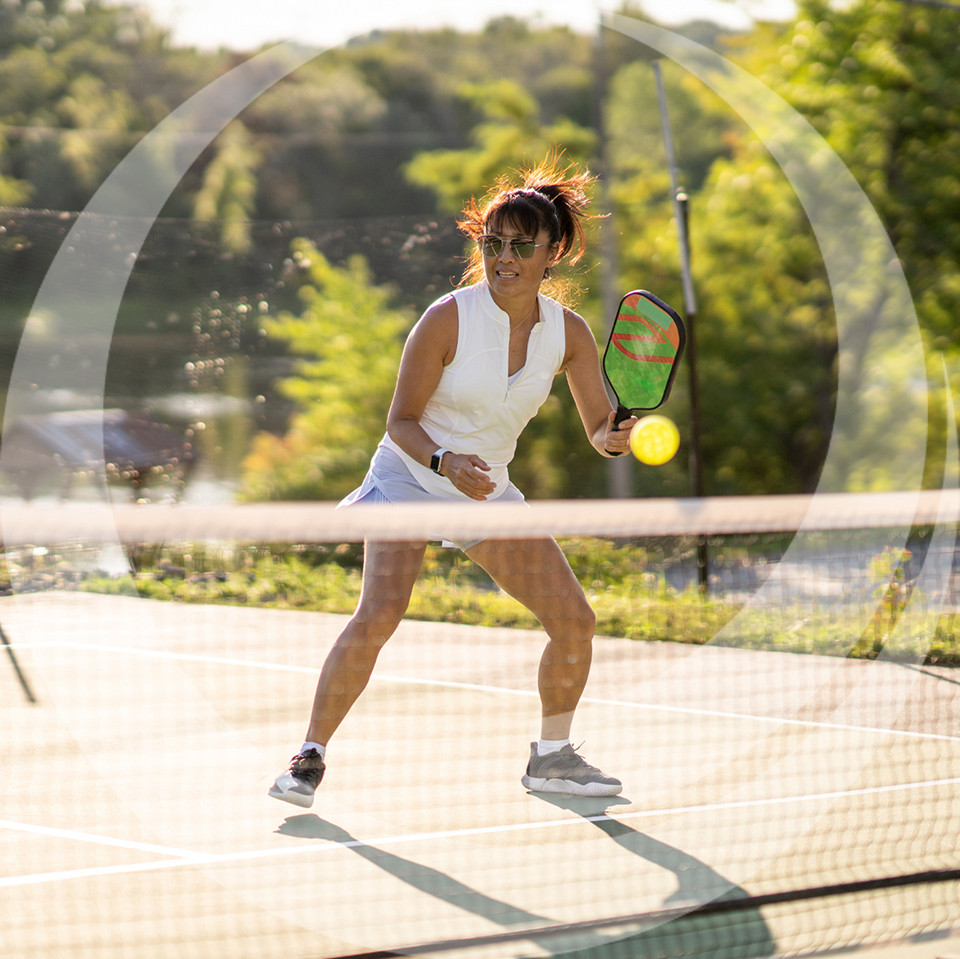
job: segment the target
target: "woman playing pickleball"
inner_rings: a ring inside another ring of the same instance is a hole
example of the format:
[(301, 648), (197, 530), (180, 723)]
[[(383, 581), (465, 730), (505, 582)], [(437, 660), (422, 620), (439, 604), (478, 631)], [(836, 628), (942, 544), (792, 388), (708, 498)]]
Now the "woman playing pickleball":
[[(479, 204), (471, 199), (458, 225), (475, 244), (463, 285), (428, 308), (407, 338), (384, 436), (375, 453), (363, 485), (340, 504), (448, 501), (523, 502), (523, 495), (509, 480), (508, 469), (520, 433), (546, 399), (556, 374), (565, 373), (588, 439), (602, 456), (626, 452), (634, 418), (617, 423), (602, 381), (596, 343), (585, 320), (539, 290), (543, 281), (567, 254), (574, 263), (586, 250), (583, 226), (591, 175), (545, 164), (525, 174), (522, 187), (512, 189), (503, 180)], [(583, 760), (570, 744), (571, 723), (589, 673), (595, 616), (555, 540), (549, 539), (487, 539), (453, 543), (536, 616), (549, 637), (537, 672), (543, 724), (521, 781), (529, 790), (591, 796), (617, 795), (623, 785)], [(365, 543), (362, 589), (358, 608), (328, 655), (320, 676), (305, 743), (268, 794), (308, 808), (324, 772), (326, 745), (368, 682), (380, 650), (401, 622), (420, 571), (427, 540)]]

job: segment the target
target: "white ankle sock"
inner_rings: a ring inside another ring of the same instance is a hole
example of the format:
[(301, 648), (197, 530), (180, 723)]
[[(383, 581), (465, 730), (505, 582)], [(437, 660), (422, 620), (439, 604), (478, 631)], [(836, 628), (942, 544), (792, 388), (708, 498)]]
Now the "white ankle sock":
[(314, 742), (306, 741), (301, 747), (299, 752), (301, 755), (311, 749), (315, 749), (320, 755), (321, 759), (325, 758), (325, 746)]
[(537, 752), (538, 756), (543, 756), (558, 751), (570, 743), (569, 739), (557, 741), (540, 739), (537, 745)]

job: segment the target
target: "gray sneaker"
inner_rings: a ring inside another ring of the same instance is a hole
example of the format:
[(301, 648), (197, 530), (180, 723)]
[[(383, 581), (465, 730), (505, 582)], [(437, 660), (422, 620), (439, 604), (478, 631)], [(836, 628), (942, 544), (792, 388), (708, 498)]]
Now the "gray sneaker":
[(603, 773), (595, 767), (590, 765), (567, 744), (559, 750), (540, 757), (537, 752), (537, 743), (533, 742), (531, 746), (531, 754), (525, 775), (521, 779), (522, 785), (532, 791), (564, 794), (578, 796), (616, 796), (622, 791), (622, 782)]
[(315, 791), (323, 777), (325, 765), (318, 751), (312, 748), (293, 757), (287, 771), (276, 779), (275, 783), (268, 791), (269, 796), (306, 808), (312, 806)]

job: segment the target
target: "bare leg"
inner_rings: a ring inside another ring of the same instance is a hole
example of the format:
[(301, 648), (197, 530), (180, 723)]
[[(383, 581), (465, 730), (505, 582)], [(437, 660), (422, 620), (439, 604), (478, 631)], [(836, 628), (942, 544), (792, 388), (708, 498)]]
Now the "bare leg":
[(589, 674), (595, 625), (595, 616), (559, 547), (553, 539), (531, 540), (487, 540), (468, 550), (467, 555), (490, 574), (499, 586), (533, 612), (549, 637), (540, 662), (538, 682), (542, 708), (541, 736), (545, 739), (560, 740), (569, 738), (573, 716)]
[(407, 608), (412, 590), (419, 574), (426, 546), (426, 542), (367, 542), (365, 546), (362, 589), (357, 610), (329, 653), (321, 671), (306, 740), (326, 745), (366, 686), (382, 647), (394, 632)]

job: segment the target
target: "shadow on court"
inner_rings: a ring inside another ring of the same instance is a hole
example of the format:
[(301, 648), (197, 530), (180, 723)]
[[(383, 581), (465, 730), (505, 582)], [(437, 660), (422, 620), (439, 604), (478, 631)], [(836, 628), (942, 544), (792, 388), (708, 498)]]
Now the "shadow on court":
[[(756, 959), (774, 954), (776, 945), (758, 909), (727, 915), (698, 916), (693, 913), (644, 931), (580, 949), (553, 952), (567, 959), (654, 959), (695, 956), (699, 959)], [(296, 837), (321, 839), (341, 844), (394, 877), (424, 893), (507, 928), (531, 926), (530, 941), (536, 941), (535, 927), (555, 922), (486, 895), (437, 870), (363, 843), (340, 827), (311, 813), (288, 817), (276, 832)], [(676, 874), (679, 888), (664, 901), (664, 907), (695, 906), (719, 899), (743, 897), (747, 894), (698, 859), (614, 820), (601, 818), (611, 806), (630, 803), (625, 799), (584, 799), (536, 794), (536, 798), (584, 817), (624, 849)], [(547, 949), (556, 949), (557, 943), (539, 943)]]
[(311, 813), (288, 817), (277, 830), (278, 833), (305, 838), (323, 839), (341, 844), (401, 881), (427, 894), (505, 927), (534, 924), (548, 924), (552, 921), (525, 911), (481, 893), (442, 872), (406, 859), (356, 840), (345, 830)]
[[(777, 946), (758, 909), (728, 914), (697, 915), (693, 912), (650, 929), (601, 945), (559, 953), (565, 959), (662, 959), (666, 957), (695, 957), (699, 959), (756, 959), (774, 954)], [(678, 849), (644, 834), (619, 821), (603, 818), (610, 807), (631, 803), (625, 798), (587, 798), (531, 793), (535, 798), (583, 817), (607, 835), (623, 849), (675, 874), (679, 888), (664, 901), (664, 908), (675, 908), (690, 904), (692, 911), (697, 905), (718, 900), (744, 898), (748, 894), (701, 861)]]
[[(920, 666), (910, 663), (899, 662), (891, 661), (892, 664), (901, 668), (920, 673), (926, 676), (933, 677), (939, 681), (956, 685), (960, 685), (960, 679), (948, 677), (942, 673), (927, 669), (925, 669)], [(956, 669), (956, 667), (940, 667), (943, 668)]]

